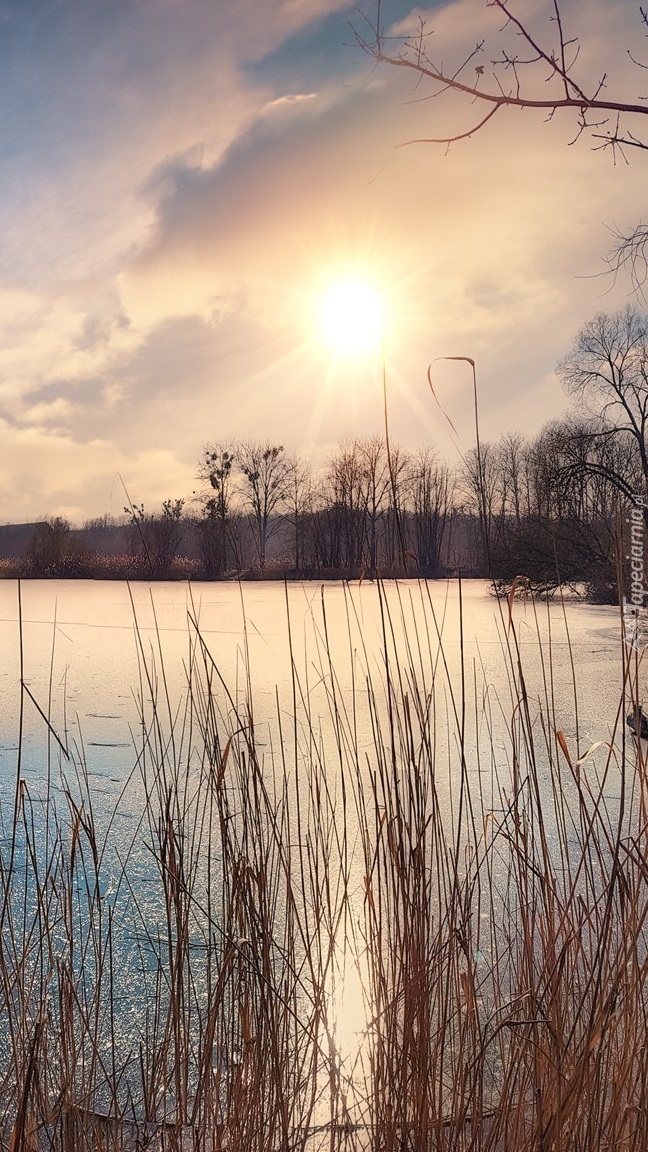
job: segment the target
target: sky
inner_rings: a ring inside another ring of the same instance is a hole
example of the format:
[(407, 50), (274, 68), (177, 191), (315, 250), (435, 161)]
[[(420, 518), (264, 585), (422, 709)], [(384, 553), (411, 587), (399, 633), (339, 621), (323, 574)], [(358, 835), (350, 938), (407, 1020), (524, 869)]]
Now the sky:
[[(383, 355), (387, 382), (391, 439), (410, 449), (427, 443), (451, 461), (474, 442), (472, 380), (466, 365), (439, 358), (469, 355), (477, 365), (482, 440), (516, 430), (530, 435), (569, 407), (554, 368), (589, 317), (632, 301), (630, 283), (602, 276), (615, 229), (627, 230), (645, 216), (648, 157), (638, 151), (626, 162), (577, 139), (573, 117), (504, 111), (479, 134), (450, 146), (406, 142), (470, 128), (475, 110), (453, 99), (432, 100), (411, 74), (376, 64), (357, 44), (376, 16), (372, 0), (0, 0), (0, 523), (64, 514), (75, 524), (102, 513), (120, 515), (127, 497), (154, 512), (166, 498), (192, 497), (204, 444), (238, 439), (271, 440), (323, 467), (343, 436), (381, 433)], [(607, 94), (638, 98), (647, 81), (628, 61), (627, 49), (648, 62), (648, 48), (633, 0), (564, 0), (567, 32), (580, 35), (579, 74), (589, 80), (607, 68)], [(502, 22), (484, 0), (452, 0), (420, 9), (398, 0), (382, 0), (382, 28), (392, 37), (413, 32), (422, 16), (439, 60), (457, 61), (484, 36), (497, 36)], [(318, 319), (323, 294), (349, 276), (367, 281), (383, 300), (383, 340), (361, 354), (346, 356), (324, 339)], [(541, 28), (550, 5), (541, 0), (513, 0)], [(437, 399), (456, 429), (456, 437), (427, 385), (430, 364)]]

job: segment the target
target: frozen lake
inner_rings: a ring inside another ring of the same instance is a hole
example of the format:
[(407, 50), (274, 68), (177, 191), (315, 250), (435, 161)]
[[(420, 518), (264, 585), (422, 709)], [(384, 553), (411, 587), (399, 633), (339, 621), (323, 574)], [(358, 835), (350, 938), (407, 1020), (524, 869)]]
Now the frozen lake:
[[(39, 941), (28, 926), (38, 913), (31, 876), (43, 873), (55, 840), (62, 846), (40, 898), (52, 902), (47, 941), (52, 954), (79, 966), (79, 939), (105, 941), (109, 921), (111, 962), (120, 979), (98, 1026), (106, 1059), (117, 1050), (130, 1070), (133, 1037), (148, 1036), (150, 1004), (167, 1005), (159, 989), (180, 932), (169, 890), (188, 898), (186, 984), (193, 1005), (188, 1037), (214, 990), (211, 963), (226, 938), (244, 950), (255, 931), (265, 943), (274, 926), (279, 988), (285, 944), (281, 928), (293, 899), (305, 936), (292, 935), (293, 972), (332, 934), (339, 976), (325, 976), (339, 1059), (352, 1070), (370, 1019), (360, 988), (367, 985), (365, 949), (353, 946), (350, 966), (341, 924), (354, 928), (375, 905), (367, 903), (368, 877), (374, 874), (373, 840), (382, 835), (383, 875), (389, 880), (391, 829), (404, 826), (390, 813), (396, 789), (403, 799), (406, 875), (420, 842), (453, 844), (459, 885), (479, 853), (491, 895), (485, 911), (475, 904), (472, 960), (479, 979), (488, 982), (498, 919), (516, 916), (518, 896), (511, 900), (509, 840), (522, 807), (531, 821), (545, 802), (543, 844), (559, 863), (583, 840), (584, 811), (554, 732), (561, 732), (590, 798), (603, 786), (605, 824), (614, 824), (621, 796), (625, 705), (621, 702), (623, 665), (619, 611), (613, 608), (516, 600), (511, 628), (507, 606), (490, 596), (486, 583), (310, 584), (142, 584), (36, 581), (21, 584), (21, 615), (16, 583), (0, 583), (0, 806), (2, 863), (12, 862), (12, 917), (25, 920), (24, 939)], [(422, 873), (431, 884), (418, 913), (445, 899), (439, 859), (427, 855)], [(227, 908), (227, 893), (251, 876), (253, 889), (243, 928)], [(11, 832), (18, 767), (22, 784), (17, 836)], [(75, 971), (84, 993), (94, 985), (92, 963)], [(179, 888), (173, 886), (178, 875), (174, 845), (180, 846), (185, 868)], [(226, 995), (221, 1019), (225, 1044), (232, 1016)], [(261, 932), (256, 921), (260, 898), (270, 900)], [(293, 1003), (304, 1013), (310, 1003), (300, 984)], [(24, 683), (21, 750), (21, 664)], [(227, 763), (230, 736), (238, 745)]]
[[(517, 599), (513, 607), (514, 631), (509, 627), (508, 604), (495, 601), (485, 582), (417, 584), (416, 580), (382, 585), (245, 583), (130, 585), (117, 582), (34, 581), (22, 583), (22, 657), (25, 685), (20, 773), (37, 820), (52, 801), (67, 818), (66, 790), (92, 809), (99, 836), (106, 836), (104, 866), (116, 876), (127, 858), (129, 879), (149, 883), (152, 859), (144, 845), (144, 764), (151, 764), (151, 748), (141, 755), (156, 707), (153, 760), (180, 763), (198, 788), (205, 747), (195, 709), (187, 706), (189, 679), (197, 700), (209, 679), (221, 749), (232, 733), (253, 730), (255, 749), (267, 779), (291, 779), (291, 794), (317, 771), (325, 780), (337, 805), (343, 776), (369, 780), (393, 742), (400, 772), (419, 757), (423, 775), (430, 775), (448, 833), (452, 836), (462, 764), (477, 814), (502, 813), (512, 792), (514, 762), (524, 778), (531, 755), (548, 800), (557, 780), (569, 803), (572, 780), (552, 734), (561, 729), (574, 761), (599, 741), (604, 745), (586, 764), (595, 786), (605, 772), (605, 797), (613, 814), (621, 794), (620, 756), (609, 757), (606, 745), (623, 741), (622, 650), (618, 609), (576, 602), (539, 604)], [(0, 672), (0, 811), (5, 842), (13, 815), (18, 753), (21, 648), (17, 584), (0, 584), (0, 623), (3, 660)], [(358, 835), (357, 811), (350, 805), (343, 814), (351, 844)], [(518, 651), (528, 698), (528, 721), (519, 705)], [(401, 719), (409, 709), (416, 747), (410, 752)]]
[[(505, 653), (513, 638), (507, 624), (508, 606), (493, 599), (484, 581), (463, 584), (439, 582), (423, 587), (412, 581), (384, 585), (384, 598), (374, 583), (360, 586), (264, 583), (234, 584), (132, 584), (113, 582), (34, 581), (22, 583), (22, 660), (26, 685), (65, 746), (83, 752), (91, 776), (109, 792), (132, 769), (139, 725), (140, 701), (152, 695), (142, 675), (143, 663), (154, 670), (159, 698), (166, 694), (173, 712), (186, 694), (191, 645), (196, 639), (195, 624), (235, 702), (244, 700), (248, 674), (252, 688), (257, 739), (264, 746), (277, 731), (277, 716), (289, 717), (293, 710), (291, 667), (299, 677), (298, 694), (306, 699), (327, 740), (331, 668), (338, 697), (350, 711), (355, 700), (355, 723), (361, 749), (372, 741), (365, 704), (368, 677), (379, 697), (384, 695), (385, 643), (393, 654), (392, 675), (415, 676), (422, 690), (435, 692), (441, 730), (466, 684), (467, 720), (475, 737), (489, 715), (496, 744), (511, 720), (511, 661)], [(622, 684), (619, 610), (575, 602), (533, 605), (520, 599), (514, 605), (514, 619), (531, 708), (554, 708), (556, 724), (575, 740), (577, 718), (580, 751), (612, 735)], [(0, 672), (0, 777), (4, 789), (15, 774), (20, 698), (20, 639), (17, 584), (9, 581), (0, 584), (0, 640), (3, 656)], [(23, 775), (36, 790), (43, 779), (47, 728), (30, 698), (25, 698)], [(58, 763), (59, 751), (51, 740), (52, 758)]]

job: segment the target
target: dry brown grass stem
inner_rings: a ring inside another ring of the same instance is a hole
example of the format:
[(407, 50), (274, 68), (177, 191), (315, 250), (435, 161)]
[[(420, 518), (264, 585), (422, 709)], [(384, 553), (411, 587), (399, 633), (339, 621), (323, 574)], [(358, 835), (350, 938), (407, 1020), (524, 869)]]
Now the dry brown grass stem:
[[(647, 1065), (648, 778), (645, 749), (626, 738), (623, 717), (637, 704), (639, 663), (625, 659), (616, 730), (584, 752), (575, 716), (568, 731), (556, 683), (551, 631), (536, 619), (538, 672), (531, 692), (512, 603), (502, 621), (500, 646), (509, 698), (496, 697), (478, 660), (469, 660), (462, 632), (455, 638), (459, 661), (451, 662), (443, 614), (424, 584), (390, 595), (379, 585), (382, 630), (381, 665), (367, 651), (353, 594), (347, 596), (348, 651), (336, 653), (324, 600), (314, 608), (317, 652), (301, 660), (292, 634), (289, 702), (277, 695), (274, 717), (259, 719), (247, 666), (242, 687), (227, 685), (192, 613), (189, 622), (185, 696), (176, 701), (165, 674), (160, 638), (151, 653), (140, 635), (139, 727), (134, 768), (111, 812), (99, 811), (82, 744), (70, 749), (72, 768), (47, 763), (45, 797), (31, 794), (19, 767), (12, 813), (0, 851), (0, 1143), (11, 1151), (46, 1149), (76, 1152), (141, 1148), (287, 1152), (317, 1148), (411, 1152), (586, 1152), (648, 1148)], [(352, 695), (342, 688), (335, 664), (344, 658), (351, 670)], [(344, 1013), (360, 1013), (353, 1036)], [(50, 740), (50, 756), (68, 744)]]

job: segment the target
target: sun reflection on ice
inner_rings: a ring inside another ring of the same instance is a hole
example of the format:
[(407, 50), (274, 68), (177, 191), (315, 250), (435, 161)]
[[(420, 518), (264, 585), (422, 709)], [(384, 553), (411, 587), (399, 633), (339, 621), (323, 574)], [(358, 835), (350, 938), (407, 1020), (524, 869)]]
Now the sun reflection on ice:
[(341, 1100), (348, 1119), (353, 1119), (356, 1106), (366, 1099), (369, 1081), (369, 1019), (366, 964), (360, 960), (360, 969), (357, 960), (348, 950), (344, 954), (340, 948), (334, 973), (329, 981), (328, 1008), (330, 1051), (330, 1075)]

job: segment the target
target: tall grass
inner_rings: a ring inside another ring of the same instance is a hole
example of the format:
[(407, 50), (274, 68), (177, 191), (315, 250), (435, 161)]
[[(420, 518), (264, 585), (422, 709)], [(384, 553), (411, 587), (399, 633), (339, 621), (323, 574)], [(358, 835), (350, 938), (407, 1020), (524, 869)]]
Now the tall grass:
[[(348, 593), (348, 651), (343, 658), (329, 635), (325, 598), (317, 608), (317, 658), (292, 651), (289, 701), (278, 697), (271, 729), (258, 719), (249, 660), (240, 684), (226, 684), (191, 612), (185, 697), (173, 700), (160, 651), (148, 652), (140, 634), (139, 728), (134, 773), (111, 817), (99, 815), (82, 746), (60, 765), (61, 785), (33, 796), (19, 772), (0, 851), (0, 1143), (11, 1150), (125, 1148), (426, 1150), (644, 1149), (648, 1146), (646, 993), (648, 885), (645, 754), (625, 738), (624, 716), (636, 703), (640, 665), (619, 651), (621, 693), (616, 728), (604, 745), (581, 748), (575, 704), (557, 695), (551, 634), (536, 620), (539, 690), (529, 691), (513, 603), (503, 610), (500, 633), (509, 697), (496, 699), (458, 636), (460, 659), (451, 667), (443, 620), (426, 584), (390, 595), (379, 585), (383, 646), (379, 665), (363, 647), (356, 598)], [(126, 805), (137, 814), (129, 836), (116, 835)], [(351, 669), (351, 695), (337, 678), (342, 657)], [(417, 627), (407, 597), (416, 598)]]

